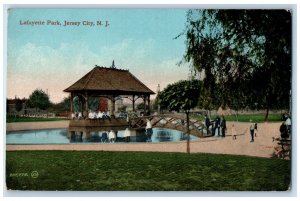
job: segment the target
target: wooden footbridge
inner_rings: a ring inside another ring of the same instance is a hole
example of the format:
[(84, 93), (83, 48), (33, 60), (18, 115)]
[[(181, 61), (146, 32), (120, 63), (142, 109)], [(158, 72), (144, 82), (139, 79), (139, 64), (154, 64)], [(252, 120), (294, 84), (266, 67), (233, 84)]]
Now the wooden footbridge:
[[(146, 125), (147, 119), (149, 119), (153, 128), (163, 128), (177, 130), (182, 132), (187, 133), (187, 124), (186, 119), (180, 116), (174, 115), (152, 115), (150, 116), (144, 116), (140, 117), (136, 116), (132, 116), (127, 120), (123, 118), (99, 119), (74, 119), (70, 120), (69, 129), (70, 132), (80, 131), (81, 132), (106, 131), (111, 130), (124, 130), (127, 128), (134, 130), (140, 130), (145, 129)], [(207, 137), (206, 131), (205, 127), (201, 121), (194, 120), (190, 120), (189, 126), (190, 130), (190, 134), (199, 137)]]
[[(134, 129), (143, 128), (145, 128), (147, 119), (149, 119), (153, 128), (164, 128), (176, 130), (187, 133), (187, 122), (185, 118), (175, 115), (153, 115), (151, 116), (136, 117), (130, 118), (130, 127)], [(201, 121), (197, 120), (190, 120), (189, 125), (190, 130), (190, 134), (191, 134), (198, 137), (205, 137), (209, 136), (206, 133), (206, 129), (204, 125)]]

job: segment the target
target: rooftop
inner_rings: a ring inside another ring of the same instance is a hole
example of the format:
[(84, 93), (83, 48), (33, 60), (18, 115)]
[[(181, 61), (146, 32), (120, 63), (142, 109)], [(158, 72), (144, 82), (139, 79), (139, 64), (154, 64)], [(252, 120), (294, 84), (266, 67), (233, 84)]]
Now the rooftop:
[(97, 91), (98, 93), (107, 94), (117, 93), (119, 95), (144, 94), (156, 94), (151, 90), (144, 84), (132, 74), (128, 70), (118, 69), (110, 67), (111, 68), (96, 66), (93, 69), (72, 85), (63, 91), (66, 92), (93, 91)]

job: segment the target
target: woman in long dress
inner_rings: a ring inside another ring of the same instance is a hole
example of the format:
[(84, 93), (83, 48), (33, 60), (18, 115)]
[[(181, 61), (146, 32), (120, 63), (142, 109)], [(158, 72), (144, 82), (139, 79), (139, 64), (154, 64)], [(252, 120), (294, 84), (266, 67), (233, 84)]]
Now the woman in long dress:
[(128, 128), (127, 127), (124, 133), (125, 141), (126, 142), (130, 142), (130, 132)]
[(112, 129), (109, 133), (109, 139), (110, 143), (114, 143), (116, 139), (116, 134)]

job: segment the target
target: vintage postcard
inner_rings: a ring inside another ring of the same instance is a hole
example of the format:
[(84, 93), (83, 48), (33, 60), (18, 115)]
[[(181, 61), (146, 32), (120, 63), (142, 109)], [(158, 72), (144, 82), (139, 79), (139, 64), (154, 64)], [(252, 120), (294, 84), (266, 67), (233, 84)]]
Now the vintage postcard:
[(292, 191), (293, 130), (292, 93), (292, 24), (295, 10), (291, 7), (279, 9), (204, 9), (200, 7), (182, 8), (7, 8), (6, 125), (6, 150), (5, 173), (7, 191), (123, 191), (189, 191), (204, 192), (208, 191), (277, 192), (286, 193)]

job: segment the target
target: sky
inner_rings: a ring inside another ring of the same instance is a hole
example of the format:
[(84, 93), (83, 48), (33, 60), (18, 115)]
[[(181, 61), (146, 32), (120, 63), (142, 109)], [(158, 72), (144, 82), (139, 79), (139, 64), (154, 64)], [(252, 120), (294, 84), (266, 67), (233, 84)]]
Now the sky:
[[(7, 97), (12, 99), (16, 96), (20, 98), (27, 98), (36, 89), (41, 89), (48, 92), (51, 101), (55, 103), (59, 102), (69, 94), (62, 91), (71, 85), (91, 70), (96, 65), (110, 67), (114, 59), (116, 68), (127, 69), (156, 93), (159, 83), (161, 90), (169, 84), (183, 79), (187, 79), (189, 74), (188, 64), (176, 65), (182, 60), (185, 49), (185, 36), (173, 39), (184, 30), (186, 19), (186, 9), (81, 9), (33, 9), (15, 8), (8, 11), (7, 54)], [(66, 22), (75, 22), (70, 26), (64, 26)], [(37, 24), (28, 24), (33, 21)], [(100, 20), (102, 25), (99, 25)]]

